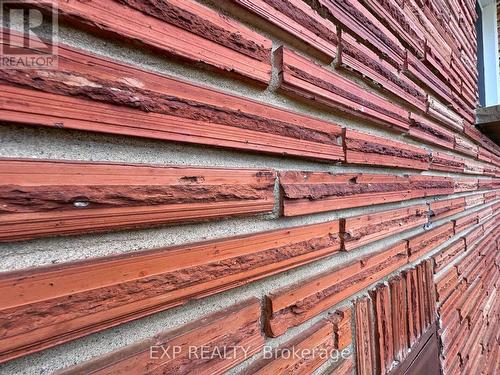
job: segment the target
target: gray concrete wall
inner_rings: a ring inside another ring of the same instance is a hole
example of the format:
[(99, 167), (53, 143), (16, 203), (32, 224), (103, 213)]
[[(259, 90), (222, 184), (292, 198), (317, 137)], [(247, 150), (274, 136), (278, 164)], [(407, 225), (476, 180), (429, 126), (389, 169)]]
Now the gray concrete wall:
[[(36, 158), (202, 166), (233, 167), (266, 167), (281, 170), (305, 170), (405, 174), (410, 170), (361, 166), (341, 166), (283, 157), (259, 155), (177, 143), (89, 133), (78, 131), (0, 124), (0, 157), (25, 157)], [(416, 199), (408, 201), (344, 210), (293, 218), (277, 217), (277, 213), (248, 218), (229, 219), (204, 223), (109, 233), (41, 239), (9, 244), (0, 244), (0, 271), (18, 270), (82, 259), (206, 240), (324, 221), (421, 203), (430, 199)], [(5, 375), (46, 374), (114, 350), (163, 330), (178, 326), (253, 296), (261, 297), (284, 286), (306, 279), (344, 263), (356, 256), (379, 250), (399, 240), (424, 231), (422, 227), (368, 245), (349, 253), (343, 253), (222, 293), (128, 323), (25, 357), (0, 365), (0, 373)], [(214, 73), (190, 67), (144, 52), (139, 48), (112, 42), (60, 25), (60, 42), (157, 72), (173, 76), (318, 117), (351, 128), (419, 145), (418, 141), (330, 111), (321, 110), (276, 93), (276, 70), (273, 75), (273, 83), (264, 90)], [(228, 7), (224, 11), (238, 19), (251, 28), (272, 39), (274, 48), (284, 45), (313, 57), (315, 53), (275, 28), (234, 7)], [(267, 339), (267, 344), (275, 346), (289, 339), (324, 317), (325, 313), (275, 339)], [(424, 175), (470, 176), (426, 171)], [(230, 372), (235, 374), (255, 359), (251, 359)], [(333, 363), (326, 363), (316, 373), (324, 373)], [(452, 196), (432, 198), (432, 200), (448, 199)], [(427, 149), (444, 151), (426, 144)], [(223, 7), (223, 3), (212, 3), (213, 6)], [(461, 193), (453, 196), (464, 196), (472, 193)], [(448, 245), (449, 241), (434, 252)]]

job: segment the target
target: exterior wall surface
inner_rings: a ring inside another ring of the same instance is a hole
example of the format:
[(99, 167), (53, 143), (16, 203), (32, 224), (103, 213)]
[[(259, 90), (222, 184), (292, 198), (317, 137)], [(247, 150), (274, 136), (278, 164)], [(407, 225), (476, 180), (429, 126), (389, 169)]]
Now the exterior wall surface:
[[(396, 370), (434, 327), (438, 327), (441, 372), (445, 374), (495, 374), (499, 367), (499, 266), (500, 148), (474, 128), (478, 86), (475, 1), (469, 0), (162, 0), (58, 1), (58, 69), (0, 69), (0, 374), (385, 374)], [(2, 29), (2, 43), (15, 42), (29, 54), (20, 29)], [(50, 10), (51, 0), (29, 4), (46, 16)], [(41, 27), (40, 34), (48, 39), (51, 30)]]

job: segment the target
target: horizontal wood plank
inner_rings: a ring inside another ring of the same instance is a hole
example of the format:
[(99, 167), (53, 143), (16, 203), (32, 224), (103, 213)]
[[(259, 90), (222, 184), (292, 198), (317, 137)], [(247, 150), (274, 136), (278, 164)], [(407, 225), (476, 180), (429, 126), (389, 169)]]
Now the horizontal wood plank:
[(242, 375), (264, 375), (287, 374), (294, 375), (307, 374), (311, 374), (329, 359), (333, 351), (337, 349), (334, 337), (333, 324), (327, 320), (323, 320), (305, 330), (295, 337), (276, 348), (270, 358), (263, 359), (258, 361), (242, 372)]
[[(0, 120), (17, 123), (66, 129), (74, 129), (205, 145), (281, 155), (291, 155), (313, 159), (337, 161), (345, 159), (340, 140), (342, 130), (338, 125), (213, 89), (183, 81), (104, 58), (60, 44), (58, 48), (58, 70), (50, 73), (43, 69), (34, 69), (22, 71), (9, 69), (0, 71)], [(23, 44), (22, 37), (14, 35), (14, 41)]]
[(277, 53), (277, 63), (280, 70), (280, 89), (294, 96), (324, 104), (336, 110), (340, 110), (361, 118), (384, 126), (406, 131), (409, 127), (408, 111), (399, 106), (388, 101), (382, 97), (369, 92), (354, 82), (343, 77), (335, 71), (323, 67), (300, 55), (282, 46)]
[(312, 47), (322, 52), (327, 55), (332, 59), (336, 57), (337, 53), (338, 37), (336, 33), (336, 25), (327, 19), (322, 17), (312, 8), (307, 3), (300, 0), (289, 0), (285, 1), (275, 0), (234, 0), (238, 4), (261, 17), (266, 21), (271, 23)]
[(408, 239), (409, 256), (410, 262), (411, 262), (431, 251), (437, 247), (441, 244), (445, 242), (454, 235), (453, 227), (454, 229), (453, 223), (450, 222), (439, 226), (429, 230), (421, 234), (419, 234)]
[(279, 336), (289, 329), (302, 323), (372, 284), (407, 263), (407, 251), (405, 242), (401, 242), (396, 245), (375, 254), (371, 254), (334, 269), (312, 279), (290, 287), (267, 296), (265, 325), (267, 334), (273, 337)]
[[(260, 330), (259, 318), (260, 314), (260, 305), (258, 300), (254, 298), (180, 327), (172, 331), (160, 332), (153, 337), (130, 345), (111, 353), (58, 372), (65, 375), (82, 374), (124, 374), (137, 375), (158, 373), (182, 375), (195, 372), (202, 374), (222, 374), (261, 350), (264, 344), (264, 340)], [(235, 348), (230, 355), (222, 355), (228, 352), (231, 348)]]
[(343, 248), (346, 250), (351, 250), (355, 248), (410, 229), (419, 226), (423, 226), (428, 220), (428, 207), (425, 205), (416, 205), (410, 207), (380, 212), (341, 219), (341, 224), (343, 240)]
[(280, 186), (283, 192), (283, 207), (285, 216), (291, 216), (370, 205), (410, 199), (412, 193), (409, 180), (406, 178), (393, 175), (371, 174), (333, 174), (318, 172), (310, 172), (288, 171), (279, 173)]
[(339, 226), (337, 221), (242, 236), (122, 255), (112, 256), (30, 270), (0, 274), (0, 291), (4, 297), (0, 306), (0, 316), (10, 324), (0, 329), (1, 361), (38, 351), (95, 332), (183, 304), (194, 298), (200, 298), (242, 285), (336, 253), (340, 250)]
[(435, 122), (414, 113), (410, 113), (410, 122), (409, 135), (412, 137), (424, 142), (444, 147), (451, 150), (454, 150), (454, 136), (453, 132), (446, 129)]
[(114, 164), (30, 159), (0, 159), (0, 241), (22, 240), (53, 235), (64, 235), (132, 228), (137, 227), (197, 221), (230, 216), (254, 214), (273, 211), (274, 206), (274, 191), (275, 172), (270, 170), (221, 169)]
[(346, 162), (356, 164), (365, 164), (375, 166), (389, 166), (421, 170), (428, 170), (431, 158), (430, 153), (423, 148), (392, 140), (353, 130), (347, 129), (344, 137), (346, 157)]
[(356, 361), (357, 365), (356, 369), (357, 373), (365, 375), (374, 374), (376, 367), (373, 328), (374, 321), (372, 309), (372, 301), (367, 297), (362, 297), (355, 301), (355, 323), (356, 345)]
[[(112, 1), (98, 0), (89, 2), (69, 1), (57, 3), (60, 22), (81, 28), (92, 33), (129, 42), (139, 43), (159, 54), (169, 57), (173, 56), (192, 63), (203, 63), (216, 68), (223, 72), (235, 72), (245, 77), (264, 83), (269, 83), (271, 72), (270, 57), (272, 42), (266, 38), (227, 17), (222, 17), (215, 11), (193, 0), (170, 0), (162, 3), (150, 2), (145, 3), (137, 0)], [(49, 9), (50, 4), (46, 2), (37, 4), (43, 9)]]
[(440, 220), (449, 216), (454, 215), (461, 212), (465, 210), (465, 197), (455, 198), (432, 202), (429, 204), (431, 212), (431, 216), (430, 217), (432, 221)]
[[(465, 189), (469, 187), (469, 180), (455, 179), (438, 176), (412, 175), (401, 177), (396, 175), (355, 173), (349, 174), (301, 171), (287, 171), (278, 173), (282, 195), (283, 215), (288, 216), (293, 216), (306, 214), (393, 202), (425, 197), (453, 194), (457, 189)], [(477, 179), (474, 186), (478, 184)]]

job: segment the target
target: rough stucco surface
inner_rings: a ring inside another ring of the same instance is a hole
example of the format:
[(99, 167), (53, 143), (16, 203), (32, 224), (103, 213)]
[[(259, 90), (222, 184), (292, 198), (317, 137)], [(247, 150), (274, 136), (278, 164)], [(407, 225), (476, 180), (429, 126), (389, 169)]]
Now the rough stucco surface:
[[(78, 23), (61, 21), (59, 27), (59, 43), (124, 63), (143, 70), (173, 77), (309, 116), (347, 128), (421, 148), (426, 156), (416, 155), (428, 161), (430, 153), (443, 152), (462, 158), (464, 162), (494, 166), (492, 159), (488, 162), (432, 143), (425, 143), (405, 132), (392, 129), (341, 111), (320, 101), (310, 99), (311, 95), (303, 87), (300, 95), (288, 95), (280, 88), (283, 82), (275, 52), (282, 46), (296, 52), (322, 67), (355, 83), (364, 91), (374, 93), (402, 108), (410, 107), (399, 98), (369, 83), (360, 76), (345, 70), (337, 70), (333, 61), (305, 42), (229, 1), (205, 2), (206, 6), (271, 41), (272, 45), (270, 83), (264, 87), (255, 85), (247, 80), (203, 65), (180, 61), (140, 44), (114, 37), (82, 30)], [(473, 178), (489, 183), (491, 176), (427, 169), (422, 171), (408, 168), (384, 167), (373, 162), (358, 164), (331, 163), (284, 156), (161, 140), (28, 125), (2, 122), (0, 128), (0, 158), (25, 158), (162, 165), (188, 167), (273, 169), (278, 172), (294, 171), (321, 172), (328, 174), (386, 174), (404, 178), (408, 175), (417, 175), (456, 179)], [(5, 275), (9, 272), (29, 272), (43, 267), (122, 254), (141, 254), (150, 249), (176, 246), (307, 225), (452, 199), (474, 197), (479, 193), (496, 192), (494, 188), (480, 188), (475, 191), (457, 191), (444, 195), (415, 195), (410, 198), (372, 205), (367, 198), (360, 204), (345, 208), (296, 216), (284, 216), (280, 206), (289, 198), (317, 200), (309, 190), (299, 197), (291, 197), (277, 178), (273, 188), (274, 210), (252, 216), (226, 218), (207, 221), (145, 227), (138, 229), (48, 237), (18, 242), (0, 243), (0, 271)], [(1, 364), (0, 374), (47, 374), (79, 364), (152, 337), (161, 332), (168, 332), (255, 297), (259, 299), (263, 312), (266, 298), (292, 286), (299, 285), (397, 244), (402, 241), (463, 217), (490, 208), (495, 225), (483, 234), (494, 233), (498, 223), (498, 200), (496, 194), (494, 199), (444, 218), (378, 239), (349, 251), (340, 251), (314, 261), (214, 294), (190, 300), (181, 305), (161, 311)], [(264, 336), (265, 344), (276, 347), (291, 340), (343, 307), (350, 308), (356, 298), (367, 294), (368, 287), (349, 295), (340, 302), (293, 326), (277, 337)], [(423, 256), (367, 284), (386, 283), (394, 276), (439, 253), (457, 240), (484, 225), (477, 220), (457, 236), (441, 241)], [(234, 40), (222, 30), (213, 29), (214, 35), (206, 36), (211, 41), (229, 40), (232, 49), (255, 57), (259, 60), (265, 59), (265, 51), (254, 49), (251, 41)], [(364, 152), (403, 157), (409, 156), (400, 149), (360, 143), (355, 147)], [(259, 362), (261, 355), (257, 354), (226, 371), (235, 375)], [(338, 364), (330, 359), (308, 373), (326, 374)], [(11, 71), (0, 76), (2, 84), (24, 83), (10, 77)], [(163, 8), (164, 16), (159, 21), (171, 22), (175, 11)], [(141, 9), (141, 1), (117, 1)], [(356, 338), (354, 333), (349, 351), (354, 351)], [(439, 271), (439, 277), (454, 266), (450, 265)], [(197, 28), (195, 34), (204, 35), (205, 30)], [(316, 85), (339, 94), (332, 87)], [(144, 13), (157, 12), (148, 6)], [(327, 143), (336, 144), (333, 135)], [(325, 15), (321, 7), (317, 6), (319, 13)], [(192, 31), (186, 24), (184, 30)], [(64, 95), (74, 95), (63, 90)], [(35, 83), (43, 86), (39, 79)]]

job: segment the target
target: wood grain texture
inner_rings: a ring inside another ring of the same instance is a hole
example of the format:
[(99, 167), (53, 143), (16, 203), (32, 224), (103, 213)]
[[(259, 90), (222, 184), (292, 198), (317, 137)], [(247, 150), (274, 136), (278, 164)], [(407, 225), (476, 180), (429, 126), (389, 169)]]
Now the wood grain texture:
[(409, 254), (410, 254), (409, 258), (411, 262), (423, 256), (430, 251), (431, 251), (441, 244), (445, 242), (454, 235), (453, 227), (454, 229), (453, 223), (450, 222), (439, 226), (429, 230), (423, 233), (412, 237), (407, 240), (408, 244)]
[(500, 175), (500, 171), (498, 169), (492, 162), (488, 162), (488, 164), (485, 164), (481, 165), (482, 171), (482, 173), (480, 174), (487, 176), (496, 177), (498, 173), (498, 175)]
[(445, 273), (440, 275), (436, 280), (436, 295), (438, 301), (445, 301), (454, 289), (458, 283), (459, 279), (458, 274), (456, 267), (450, 267)]
[(428, 220), (428, 209), (426, 205), (417, 205), (409, 207), (346, 218), (341, 220), (341, 230), (343, 238), (343, 248), (346, 250), (351, 250), (369, 243), (419, 226), (423, 226)]
[(401, 275), (398, 275), (389, 280), (391, 316), (392, 331), (393, 335), (394, 359), (400, 362), (406, 357), (408, 350), (408, 320), (407, 313), (406, 290), (406, 285), (404, 279)]
[(477, 234), (473, 240), (469, 242), (467, 247), (467, 235), (465, 239), (467, 248), (467, 254), (456, 266), (457, 273), (468, 282), (468, 284), (472, 283), (475, 279), (477, 275), (476, 269), (482, 261), (482, 252), (486, 250), (487, 251), (489, 246), (492, 245), (486, 238), (482, 238), (484, 234), (480, 228), (478, 228)]
[(467, 250), (469, 250), (484, 234), (484, 230), (483, 226), (479, 226), (469, 232), (464, 236)]
[(354, 82), (343, 77), (339, 74), (323, 67), (293, 52), (282, 46), (277, 53), (277, 63), (280, 70), (280, 89), (286, 92), (303, 99), (312, 100), (338, 110), (344, 111), (357, 117), (385, 126), (395, 128), (399, 130), (405, 130), (409, 129), (408, 111), (397, 105), (390, 102), (379, 96), (367, 91)]
[(427, 330), (435, 323), (436, 319), (436, 294), (434, 286), (433, 261), (427, 258), (422, 265), (423, 274), (424, 292), (424, 296), (426, 304), (426, 313), (428, 317), (426, 329)]
[(336, 25), (327, 19), (323, 18), (312, 8), (304, 2), (297, 0), (234, 0), (240, 5), (293, 36), (327, 55), (333, 60), (337, 54), (338, 37), (336, 33)]
[(266, 296), (266, 308), (265, 325), (267, 334), (272, 337), (279, 336), (289, 329), (302, 323), (365, 288), (407, 263), (407, 251), (405, 242), (401, 242), (396, 245), (374, 254), (367, 255), (316, 277), (291, 286)]
[(484, 196), (481, 192), (481, 194), (477, 194), (471, 195), (465, 197), (465, 202), (466, 208), (467, 210), (484, 204)]
[(465, 238), (460, 238), (451, 244), (443, 249), (438, 253), (433, 256), (434, 266), (434, 273), (438, 273), (440, 271), (449, 264), (453, 263), (454, 261), (464, 253), (466, 249), (465, 244)]
[(498, 196), (500, 196), (500, 192), (496, 191), (494, 192), (492, 192), (484, 193), (484, 197), (485, 203), (488, 203), (492, 201), (497, 199)]
[(337, 65), (342, 68), (355, 72), (363, 78), (383, 89), (387, 93), (395, 95), (410, 105), (423, 111), (426, 109), (426, 98), (425, 93), (421, 88), (408, 78), (402, 74), (392, 65), (374, 52), (368, 47), (356, 41), (357, 39), (344, 30), (341, 34), (339, 50), (340, 52)]
[(500, 179), (484, 178), (479, 178), (478, 181), (477, 186), (477, 190), (485, 190), (498, 189), (500, 186)]
[(458, 312), (456, 308), (457, 301), (460, 299), (467, 288), (467, 284), (465, 280), (461, 280), (455, 287), (453, 291), (449, 296), (444, 302), (439, 299), (440, 305), (438, 310), (442, 322), (441, 323), (444, 328), (449, 324), (455, 319), (459, 319)]
[(478, 146), (469, 141), (464, 137), (459, 136), (455, 134), (455, 142), (454, 147), (455, 151), (459, 152), (463, 154), (477, 158), (478, 156)]
[(372, 48), (376, 50), (378, 54), (397, 68), (401, 68), (404, 60), (404, 48), (396, 36), (380, 22), (375, 15), (360, 2), (348, 0), (340, 2), (331, 0), (319, 0), (318, 4), (320, 8), (320, 12), (336, 20), (344, 30), (348, 32)]
[[(276, 355), (271, 358), (260, 360), (241, 373), (244, 375), (273, 375), (277, 374), (300, 375), (306, 375), (312, 373), (329, 359), (332, 352), (337, 348), (335, 343), (332, 323), (327, 320), (323, 320), (305, 330), (295, 337), (278, 347), (275, 351)], [(292, 351), (296, 354), (291, 355)]]
[(426, 284), (425, 272), (423, 268), (424, 261), (416, 266), (417, 273), (418, 293), (420, 311), (419, 316), (420, 314), (421, 333), (424, 334), (429, 324), (428, 304)]
[[(418, 82), (420, 86), (429, 88), (431, 90), (441, 98), (448, 103), (452, 102), (451, 95), (451, 89), (445, 85), (444, 86), (432, 70), (427, 67), (424, 62), (417, 58), (411, 51), (407, 51), (404, 64), (404, 72), (412, 79)], [(463, 125), (459, 123), (455, 124), (448, 121), (443, 125), (447, 126), (456, 131), (460, 131), (463, 129)], [(440, 116), (438, 112), (430, 114), (429, 115), (439, 121), (443, 117), (445, 121), (447, 120), (444, 116)], [(410, 7), (412, 2), (409, 1)], [(418, 9), (418, 7), (414, 7), (414, 9)]]
[(0, 360), (3, 361), (59, 344), (91, 333), (183, 304), (194, 298), (200, 298), (242, 285), (247, 283), (330, 255), (340, 250), (339, 228), (338, 221), (331, 222), (187, 245), (95, 259), (30, 270), (1, 274), (0, 279), (0, 290), (4, 298), (0, 307), (1, 326)]
[(427, 107), (427, 114), (452, 129), (457, 130), (462, 130), (464, 126), (464, 122), (463, 118), (451, 110), (437, 99), (428, 96)]
[[(149, 339), (132, 344), (109, 354), (59, 372), (61, 374), (125, 374), (129, 375), (160, 374), (171, 374), (180, 375), (195, 373), (199, 374), (222, 374), (247, 358), (261, 350), (264, 344), (264, 340), (259, 327), (260, 305), (258, 299), (252, 299), (183, 326), (171, 331), (161, 332)], [(241, 348), (237, 350), (231, 350), (231, 355), (216, 355), (230, 348)], [(246, 355), (242, 348), (248, 351)], [(196, 348), (194, 353), (191, 348)]]
[(63, 235), (132, 228), (146, 226), (205, 220), (237, 215), (246, 215), (272, 211), (274, 206), (274, 188), (275, 172), (270, 170), (219, 169), (96, 163), (30, 159), (0, 159), (0, 229), (0, 241), (22, 240), (53, 235)]
[(464, 196), (459, 198), (448, 199), (440, 201), (430, 202), (429, 205), (431, 213), (430, 214), (430, 220), (433, 221), (440, 220), (447, 217), (465, 211), (465, 200)]
[(461, 192), (474, 191), (479, 189), (479, 181), (478, 179), (470, 178), (458, 178), (454, 180), (454, 192), (456, 193)]
[(346, 163), (361, 164), (365, 164), (377, 166), (389, 166), (421, 170), (428, 170), (431, 158), (430, 153), (425, 149), (397, 141), (393, 141), (386, 138), (376, 136), (369, 134), (347, 129), (344, 136), (346, 159)]
[(373, 301), (374, 308), (375, 330), (375, 354), (377, 365), (377, 373), (382, 374), (387, 374), (391, 369), (394, 358), (394, 346), (393, 337), (394, 333), (393, 329), (391, 311), (391, 304), (389, 292), (389, 288), (387, 285), (381, 284), (371, 291), (371, 297)]
[[(490, 206), (477, 211), (478, 223), (480, 224), (484, 224), (483, 226), (486, 233), (486, 222), (488, 222), (490, 218), (491, 218), (495, 215), (493, 215), (493, 210), (491, 206)], [(490, 225), (494, 226), (494, 222), (493, 220), (488, 223), (492, 223)]]
[(454, 194), (454, 179), (447, 177), (436, 176), (414, 175), (410, 175), (409, 177), (411, 192), (412, 190), (412, 198), (417, 198), (433, 196)]
[(481, 221), (481, 218), (479, 218), (480, 222), (480, 224), (482, 224), (483, 231), (487, 234), (491, 232), (497, 230), (496, 222), (498, 218), (497, 215), (493, 215), (493, 210), (490, 218), (484, 221)]
[(452, 194), (458, 188), (469, 188), (469, 182), (440, 176), (413, 175), (401, 177), (396, 175), (380, 174), (340, 174), (321, 172), (297, 171), (278, 172), (283, 202), (283, 215), (291, 216), (378, 204), (432, 196)]
[(452, 131), (450, 131), (436, 123), (424, 117), (410, 112), (410, 122), (409, 135), (412, 137), (424, 142), (440, 146), (452, 150), (454, 149), (454, 135)]
[[(499, 190), (500, 184), (500, 180), (496, 178), (488, 177), (478, 178), (477, 189), (478, 190), (494, 190), (498, 192)], [(476, 194), (476, 196), (483, 195), (483, 198), (485, 193), (490, 193), (488, 192), (490, 191), (482, 193)]]
[[(445, 373), (478, 373), (483, 369), (490, 355), (495, 355), (493, 348), (498, 344), (491, 345), (493, 335), (497, 337), (498, 328), (497, 324), (492, 325), (490, 320), (497, 321), (499, 305), (493, 302), (496, 298), (499, 278), (500, 274), (498, 266), (498, 238), (499, 234), (498, 225), (487, 232), (482, 231), (481, 227), (473, 230), (476, 241), (470, 242), (465, 256), (448, 271), (437, 279), (436, 288), (438, 292), (438, 300), (441, 304), (438, 309), (442, 328), (441, 339), (443, 347), (442, 354), (442, 366)], [(453, 264), (456, 259), (450, 259), (449, 263)], [(463, 240), (467, 241), (468, 234)]]
[(463, 158), (452, 155), (442, 152), (436, 151), (432, 151), (432, 160), (430, 165), (430, 169), (433, 170), (449, 172), (456, 172), (460, 173), (464, 171), (465, 165), (465, 161)]
[[(33, 69), (22, 71), (10, 69), (0, 70), (0, 120), (33, 125), (98, 132), (197, 144), (282, 155), (292, 155), (321, 160), (344, 160), (344, 155), (340, 141), (341, 133), (340, 126), (238, 96), (140, 69), (112, 60), (100, 57), (60, 44), (58, 48), (58, 70), (53, 72), (42, 69)], [(23, 44), (22, 38), (14, 35), (13, 41)]]
[[(272, 42), (228, 17), (222, 17), (215, 11), (192, 0), (170, 0), (162, 2), (143, 2), (136, 0), (124, 0), (114, 1), (95, 0), (90, 2), (66, 1), (59, 4), (58, 9), (60, 22), (68, 24), (102, 36), (140, 44), (160, 55), (179, 58), (188, 62), (206, 64), (223, 72), (235, 72), (242, 76), (264, 83), (269, 81), (271, 72), (270, 55)], [(49, 7), (48, 3), (39, 3), (42, 9)]]
[(413, 346), (418, 340), (422, 333), (421, 325), (420, 304), (418, 284), (417, 275), (417, 270), (414, 268), (405, 272), (404, 275), (406, 281), (407, 303), (408, 328), (409, 330), (409, 347)]
[(485, 169), (483, 165), (469, 160), (466, 160), (463, 171), (463, 173), (467, 174), (478, 175), (484, 175), (485, 173)]
[(426, 35), (412, 20), (404, 11), (404, 6), (402, 8), (399, 0), (382, 1), (378, 0), (367, 0), (365, 3), (367, 7), (377, 15), (377, 18), (382, 19), (390, 30), (408, 45), (411, 50), (420, 57), (424, 55), (426, 40), (425, 42)]
[(357, 360), (356, 373), (362, 375), (373, 375), (375, 372), (375, 362), (374, 339), (372, 331), (373, 320), (372, 305), (371, 300), (367, 297), (362, 297), (355, 301), (355, 323), (356, 345), (356, 358)]
[(410, 199), (411, 190), (408, 178), (393, 175), (373, 174), (334, 174), (319, 172), (312, 172), (289, 171), (278, 173), (283, 196), (283, 212), (285, 216), (293, 216), (326, 211), (398, 201)]
[(330, 315), (329, 315), (328, 319), (333, 325), (333, 330), (337, 349), (341, 351), (346, 348), (352, 344), (352, 306), (348, 306), (337, 310)]
[(355, 368), (354, 360), (352, 355), (345, 359), (336, 367), (330, 372), (327, 374), (332, 375), (352, 375)]
[(476, 212), (473, 212), (461, 217), (458, 219), (453, 220), (454, 226), (454, 230), (455, 234), (457, 234), (470, 228), (478, 224), (478, 216)]
[[(442, 374), (494, 374), (499, 367), (500, 210), (500, 149), (475, 128), (479, 73), (477, 57), (476, 2), (472, 0), (144, 0), (66, 0), (59, 3), (61, 25), (98, 38), (101, 46), (114, 45), (106, 54), (127, 47), (153, 59), (140, 66), (135, 57), (121, 55), (135, 67), (59, 44), (59, 69), (0, 69), (0, 123), (42, 128), (27, 133), (74, 134), (74, 130), (146, 138), (143, 142), (163, 141), (267, 155), (258, 165), (300, 157), (308, 162), (281, 164), (279, 177), (270, 169), (166, 167), (48, 161), (0, 160), (0, 242), (40, 237), (138, 228), (274, 212), (280, 222), (322, 221), (327, 214), (340, 220), (216, 240), (0, 274), (0, 363), (103, 330), (158, 313), (171, 314), (176, 305), (189, 314), (189, 301), (250, 287), (263, 299), (254, 299), (66, 371), (77, 374), (219, 374), (244, 370), (244, 374), (367, 374), (398, 373), (395, 362), (425, 362), (423, 347), (438, 315)], [(262, 328), (279, 351), (272, 359), (237, 357), (207, 360), (187, 358), (187, 345), (252, 347), (248, 355), (257, 355), (263, 344)], [(353, 347), (358, 352), (335, 366), (310, 352)], [(156, 361), (149, 354), (150, 345), (178, 345), (183, 348), (180, 358)], [(302, 265), (324, 261), (334, 254), (339, 263), (304, 276)], [(143, 69), (165, 70), (168, 65), (187, 82)], [(361, 133), (376, 125), (392, 132), (382, 136)], [(273, 290), (269, 276), (279, 274), (283, 289)], [(308, 353), (298, 358), (286, 356), (285, 350), (298, 348)], [(394, 242), (392, 236), (407, 239), (376, 253), (371, 250)], [(303, 165), (308, 172), (286, 170), (289, 165)], [(324, 119), (336, 116), (350, 130)], [(371, 295), (352, 302), (353, 295), (367, 292)], [(316, 215), (308, 218), (278, 218), (283, 216)], [(286, 270), (295, 282), (286, 284)], [(210, 88), (199, 83), (208, 78)], [(48, 4), (36, 2), (45, 11)]]

